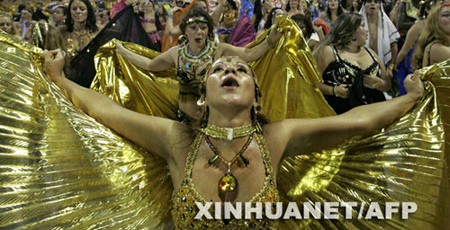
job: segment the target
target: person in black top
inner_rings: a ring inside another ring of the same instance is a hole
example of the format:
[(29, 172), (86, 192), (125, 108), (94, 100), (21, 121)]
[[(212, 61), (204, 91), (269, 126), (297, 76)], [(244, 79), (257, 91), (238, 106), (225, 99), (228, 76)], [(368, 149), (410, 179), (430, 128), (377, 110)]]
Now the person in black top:
[(380, 59), (374, 51), (364, 46), (368, 36), (368, 31), (364, 27), (364, 21), (361, 15), (354, 13), (346, 13), (339, 17), (335, 25), (318, 47), (314, 53), (318, 66), (323, 78), (324, 82), (319, 84), (319, 87), (328, 102), (338, 115), (358, 106), (386, 100), (382, 92), (389, 90), (391, 86), (391, 81), (387, 78), (385, 69)]

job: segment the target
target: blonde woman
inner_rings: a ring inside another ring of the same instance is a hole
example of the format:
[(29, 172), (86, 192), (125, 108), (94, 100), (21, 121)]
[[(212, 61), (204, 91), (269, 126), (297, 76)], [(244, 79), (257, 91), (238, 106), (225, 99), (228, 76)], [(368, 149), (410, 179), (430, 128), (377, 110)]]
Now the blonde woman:
[(436, 7), (430, 12), (425, 29), (422, 33), (419, 39), (419, 44), (416, 53), (414, 57), (414, 67), (417, 69), (437, 63), (441, 62), (450, 58), (450, 3), (445, 3)]

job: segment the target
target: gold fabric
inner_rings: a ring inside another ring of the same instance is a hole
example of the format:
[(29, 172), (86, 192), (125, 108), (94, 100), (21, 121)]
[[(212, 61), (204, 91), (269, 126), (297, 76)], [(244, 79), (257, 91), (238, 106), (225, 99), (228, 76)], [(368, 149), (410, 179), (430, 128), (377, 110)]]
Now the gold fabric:
[[(266, 219), (261, 221), (253, 218), (248, 220), (244, 219), (232, 219), (226, 224), (220, 220), (208, 220), (205, 218), (197, 221), (194, 217), (198, 214), (199, 210), (195, 203), (196, 202), (206, 203), (207, 202), (198, 192), (195, 188), (192, 178), (192, 169), (201, 143), (206, 135), (199, 133), (195, 139), (186, 161), (185, 174), (180, 189), (172, 193), (172, 215), (174, 219), (174, 225), (176, 229), (184, 230), (187, 229), (226, 229), (230, 230), (253, 229), (277, 229), (277, 221)], [(279, 196), (275, 182), (273, 168), (271, 164), (271, 157), (265, 142), (264, 138), (261, 134), (255, 133), (254, 135), (259, 147), (265, 168), (266, 177), (263, 186), (259, 192), (253, 196), (249, 202), (253, 203), (260, 202), (269, 202), (273, 203), (279, 201)], [(214, 212), (211, 212), (211, 216), (215, 216)]]
[[(42, 55), (39, 49), (12, 40), (9, 36), (0, 33), (0, 229), (57, 229), (64, 228), (87, 229), (165, 229), (173, 227), (169, 209), (172, 186), (166, 162), (135, 146), (75, 108), (45, 76), (42, 71)], [(346, 219), (341, 216), (340, 220), (279, 220), (279, 229), (444, 229), (448, 227), (449, 199), (448, 159), (449, 145), (449, 78), (450, 60), (422, 70), (425, 74), (427, 94), (415, 108), (391, 125), (370, 135), (350, 140), (340, 147), (308, 156), (300, 156), (285, 160), (278, 174), (277, 184), (281, 200), (302, 202), (345, 201), (365, 202), (376, 201), (415, 201), (419, 209), (407, 219), (382, 220)], [(304, 40), (295, 36), (298, 30), (294, 25), (280, 23), (282, 29), (290, 28), (274, 49), (262, 59), (253, 64), (258, 74), (268, 74), (259, 79), (263, 94), (263, 107), (271, 120), (287, 117), (316, 117), (325, 115), (328, 107), (313, 84), (320, 80), (308, 49), (303, 48)], [(144, 73), (113, 53), (111, 43), (100, 51), (96, 64), (101, 75), (118, 76), (109, 80), (96, 80), (105, 85), (101, 90), (123, 105), (138, 111), (156, 116), (175, 117), (178, 86), (175, 80), (161, 76), (175, 76), (173, 71), (149, 75), (154, 81), (139, 78)], [(127, 43), (127, 47), (153, 56), (158, 54)], [(129, 71), (135, 78), (121, 72)], [(275, 55), (286, 55), (282, 59)]]
[[(261, 102), (263, 113), (270, 121), (274, 121), (286, 118), (311, 118), (334, 115), (334, 111), (325, 101), (321, 92), (315, 85), (321, 80), (316, 64), (308, 46), (302, 36), (301, 32), (292, 20), (279, 17), (279, 30), (284, 31), (284, 35), (280, 40), (276, 48), (271, 50), (263, 57), (256, 62), (250, 63), (256, 74), (262, 95)], [(95, 58), (97, 74), (91, 86), (94, 90), (104, 93), (120, 104), (130, 109), (150, 115), (173, 118), (176, 110), (178, 94), (178, 84), (176, 80), (175, 69), (169, 71), (152, 73), (138, 68), (114, 52), (116, 40), (112, 40), (100, 48)], [(160, 53), (138, 45), (124, 42), (126, 48), (141, 55), (151, 58), (156, 57)], [(247, 46), (252, 47), (265, 40), (266, 31), (254, 42)]]
[(406, 10), (406, 15), (412, 18), (417, 19), (418, 19), (419, 11), (419, 9), (414, 6), (411, 0), (401, 0), (405, 3), (406, 7), (405, 12)]
[(11, 38), (1, 35), (0, 36), (0, 223), (0, 229), (121, 229), (163, 229), (172, 224), (169, 210), (170, 202), (170, 194), (173, 189), (168, 170), (163, 160), (147, 153), (117, 135), (74, 107), (58, 88), (47, 79), (42, 70), (42, 51), (25, 43), (16, 44), (11, 42)]

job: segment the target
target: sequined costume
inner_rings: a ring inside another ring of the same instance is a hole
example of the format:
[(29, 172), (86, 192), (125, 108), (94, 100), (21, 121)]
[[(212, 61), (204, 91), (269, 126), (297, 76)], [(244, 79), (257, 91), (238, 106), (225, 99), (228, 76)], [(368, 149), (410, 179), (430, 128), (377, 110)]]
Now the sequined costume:
[(364, 70), (341, 58), (336, 47), (332, 47), (336, 59), (330, 63), (323, 72), (324, 84), (331, 86), (337, 86), (341, 84), (348, 84), (349, 94), (348, 98), (343, 98), (332, 95), (325, 95), (325, 98), (338, 115), (358, 106), (386, 100), (382, 92), (375, 89), (366, 88), (363, 84), (363, 78), (365, 74), (381, 77), (381, 69), (377, 61), (371, 52), (364, 46), (365, 51), (369, 54), (373, 61), (371, 65)]
[(187, 43), (180, 46), (178, 54), (176, 72), (178, 83), (179, 81), (180, 89), (179, 96), (181, 101), (189, 101), (193, 100), (195, 101), (199, 99), (201, 94), (200, 89), (207, 69), (203, 69), (203, 72), (198, 73), (197, 68), (201, 65), (213, 61), (214, 55), (217, 48), (214, 42), (207, 41), (204, 50), (198, 55), (193, 55), (189, 54), (188, 49), (188, 45)]
[[(194, 218), (199, 211), (194, 202), (200, 202), (205, 203), (206, 201), (198, 192), (195, 188), (192, 178), (192, 169), (201, 143), (204, 137), (204, 133), (199, 133), (194, 141), (192, 148), (187, 158), (184, 178), (180, 189), (172, 193), (172, 210), (171, 210), (174, 221), (174, 225), (176, 229), (248, 229), (276, 229), (276, 221), (265, 219), (261, 220), (251, 219), (247, 220), (243, 219), (238, 220), (232, 219), (227, 222), (220, 220), (197, 220)], [(259, 202), (279, 202), (279, 197), (278, 192), (276, 187), (273, 169), (271, 163), (271, 158), (265, 143), (264, 137), (260, 134), (256, 134), (256, 139), (261, 152), (261, 154), (265, 168), (266, 176), (263, 188), (248, 201), (252, 203)]]
[[(170, 195), (173, 189), (167, 164), (163, 160), (125, 140), (76, 108), (42, 72), (42, 51), (23, 42), (15, 42), (4, 34), (0, 35), (0, 142), (0, 229), (60, 229), (67, 228), (90, 229), (169, 229), (174, 227), (170, 211)], [(423, 70), (427, 94), (414, 109), (387, 127), (370, 135), (349, 140), (341, 146), (318, 153), (288, 158), (281, 165), (276, 181), (281, 201), (310, 202), (335, 202), (352, 201), (367, 204), (373, 201), (416, 202), (419, 209), (406, 220), (394, 215), (392, 219), (367, 220), (357, 218), (357, 211), (352, 212), (354, 219), (346, 219), (341, 213), (338, 220), (317, 219), (299, 220), (279, 220), (278, 229), (444, 229), (448, 226), (448, 157), (450, 139), (449, 60)], [(270, 120), (292, 117), (317, 117), (333, 114), (313, 82), (317, 74), (309, 52), (296, 27), (288, 21), (280, 21), (280, 29), (291, 29), (265, 57), (252, 65), (257, 72), (263, 95), (261, 102)], [(113, 44), (109, 43), (98, 52), (96, 65), (98, 72), (96, 83), (98, 89), (122, 105), (144, 113), (167, 117), (175, 117), (178, 88), (177, 80), (163, 77), (176, 75), (174, 70), (156, 74), (144, 73), (113, 52)], [(157, 55), (156, 52), (137, 46), (125, 44), (128, 48), (148, 56)], [(137, 77), (146, 74), (149, 78)]]

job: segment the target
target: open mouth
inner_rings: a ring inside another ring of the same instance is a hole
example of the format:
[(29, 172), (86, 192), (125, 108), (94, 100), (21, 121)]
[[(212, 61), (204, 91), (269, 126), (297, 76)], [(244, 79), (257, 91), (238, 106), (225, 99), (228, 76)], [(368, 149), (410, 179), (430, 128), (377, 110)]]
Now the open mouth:
[(221, 86), (221, 87), (228, 88), (235, 88), (239, 87), (239, 85), (236, 79), (232, 77), (226, 77), (223, 81), (222, 85)]
[(201, 42), (202, 40), (202, 38), (195, 38), (196, 43), (197, 42)]

